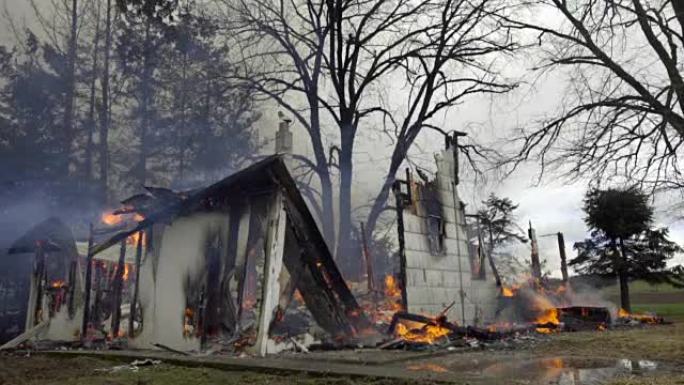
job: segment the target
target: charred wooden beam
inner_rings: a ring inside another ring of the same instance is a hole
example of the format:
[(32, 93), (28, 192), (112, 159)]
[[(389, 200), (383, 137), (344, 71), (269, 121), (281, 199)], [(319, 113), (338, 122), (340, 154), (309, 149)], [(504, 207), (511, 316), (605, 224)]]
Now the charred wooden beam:
[(123, 239), (120, 243), (120, 250), (116, 273), (113, 285), (114, 296), (112, 301), (111, 324), (111, 334), (112, 338), (116, 338), (119, 334), (120, 327), (122, 294), (123, 284), (123, 277), (125, 266), (126, 244), (126, 239)]
[(397, 217), (397, 224), (399, 249), (400, 269), (400, 284), (402, 295), (401, 301), (402, 309), (408, 309), (407, 300), (407, 293), (406, 288), (407, 284), (406, 275), (406, 264), (404, 219), (403, 215), (404, 203), (404, 198), (401, 192), (399, 180), (393, 185), (393, 190), (395, 197), (395, 201)]
[(568, 277), (568, 273), (567, 260), (565, 248), (564, 234), (561, 232), (557, 232), (557, 238), (561, 263), (561, 270), (562, 278), (563, 282), (567, 283), (569, 278)]
[(134, 324), (137, 311), (137, 305), (139, 294), (139, 289), (140, 271), (143, 247), (143, 243), (145, 235), (145, 231), (141, 231), (137, 238), (136, 250), (135, 263), (135, 278), (133, 298), (130, 307), (129, 323), (128, 328), (128, 334), (130, 338), (134, 337)]
[(36, 325), (41, 318), (43, 298), (47, 281), (47, 273), (45, 252), (43, 248), (43, 241), (36, 241), (35, 255), (36, 265), (34, 272), (34, 279), (36, 283), (36, 294), (32, 317), (31, 327)]
[(92, 267), (93, 255), (92, 251), (93, 247), (93, 225), (91, 222), (89, 225), (89, 233), (87, 254), (86, 261), (85, 291), (83, 318), (81, 328), (81, 338), (85, 338), (87, 335), (88, 324), (90, 320), (90, 300), (91, 296), (92, 274)]

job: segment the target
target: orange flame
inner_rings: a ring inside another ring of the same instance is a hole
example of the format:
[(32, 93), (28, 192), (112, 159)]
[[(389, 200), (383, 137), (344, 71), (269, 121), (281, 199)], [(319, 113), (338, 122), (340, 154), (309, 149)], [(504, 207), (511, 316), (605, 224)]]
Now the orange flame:
[(141, 232), (135, 232), (128, 237), (126, 242), (131, 245), (137, 245), (138, 241), (142, 235), (142, 246), (146, 245), (146, 239), (143, 233), (141, 236)]
[(437, 325), (425, 325), (424, 327), (417, 329), (411, 329), (403, 323), (398, 323), (395, 330), (395, 334), (399, 337), (405, 340), (415, 342), (419, 342), (431, 344), (443, 337), (448, 335), (451, 331), (450, 329)]
[(122, 278), (123, 276), (123, 281), (128, 281), (129, 277), (129, 266), (128, 264), (124, 264), (124, 270)]
[(119, 215), (117, 215), (110, 211), (106, 211), (108, 212), (104, 212), (101, 216), (101, 221), (107, 225), (111, 226), (116, 225), (122, 222), (123, 218)]
[(618, 309), (618, 318), (627, 318), (639, 321), (643, 323), (652, 324), (660, 323), (657, 316), (646, 314), (641, 314), (631, 313), (622, 308)]
[(194, 331), (194, 327), (192, 324), (194, 313), (192, 309), (190, 307), (186, 307), (185, 312), (184, 310), (183, 335), (184, 337), (188, 337), (192, 335)]
[(395, 279), (393, 275), (387, 275), (384, 280), (385, 286), (385, 295), (388, 297), (396, 298), (401, 296), (401, 292)]
[(66, 286), (66, 282), (63, 280), (57, 280), (53, 282), (52, 281), (51, 286), (53, 288), (62, 288)]
[(514, 291), (510, 288), (506, 287), (502, 287), (502, 291), (501, 292), (502, 296), (507, 297), (513, 297), (514, 295)]
[[(560, 323), (558, 315), (558, 310), (555, 308), (551, 308), (545, 310), (535, 321), (537, 324), (544, 325), (546, 324), (559, 325)], [(551, 333), (555, 329), (548, 327), (539, 327), (535, 330), (540, 333), (547, 334)]]

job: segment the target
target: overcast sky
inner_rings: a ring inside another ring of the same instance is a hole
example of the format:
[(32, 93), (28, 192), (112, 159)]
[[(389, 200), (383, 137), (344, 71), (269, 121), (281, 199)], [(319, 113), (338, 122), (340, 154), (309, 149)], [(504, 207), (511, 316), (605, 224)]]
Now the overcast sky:
[[(564, 184), (556, 175), (548, 175), (537, 185), (539, 168), (534, 162), (525, 165), (507, 179), (501, 181), (491, 178), (487, 184), (475, 186), (467, 181), (460, 188), (461, 198), (470, 204), (470, 211), (476, 211), (474, 206), (491, 192), (510, 198), (519, 204), (518, 217), (520, 226), (525, 227), (530, 219), (540, 235), (561, 231), (565, 233), (568, 257), (574, 257), (572, 245), (586, 236), (586, 228), (583, 221), (582, 199), (586, 189), (586, 181)], [(507, 143), (514, 135), (514, 128), (534, 124), (534, 120), (545, 113), (555, 109), (565, 86), (561, 80), (551, 78), (538, 80), (533, 87), (523, 87), (513, 94), (495, 99), (473, 99), (458, 108), (453, 108), (440, 119), (445, 130), (466, 130), (479, 141), (495, 144), (501, 148), (514, 151), (513, 143)], [(376, 194), (387, 167), (391, 144), (387, 136), (366, 127), (358, 141), (355, 153), (355, 176), (356, 180), (354, 199), (357, 205), (362, 204)], [(417, 140), (411, 159), (429, 170), (433, 164), (432, 154), (442, 149), (443, 139), (438, 135), (426, 133)], [(672, 238), (684, 245), (684, 224), (673, 220), (674, 214), (668, 210), (672, 202), (656, 202), (658, 225), (670, 226)], [(541, 237), (539, 241), (542, 257), (547, 259), (547, 266), (556, 277), (560, 274), (556, 237)], [(31, 23), (31, 11), (27, 0), (3, 0), (12, 14)], [(273, 135), (277, 122), (275, 108), (267, 107), (260, 125), (261, 135)], [(305, 154), (311, 153), (303, 133), (295, 126), (295, 151)], [(510, 62), (511, 73), (523, 73), (530, 63)], [(0, 33), (0, 44), (11, 44), (10, 34), (5, 23)], [(684, 257), (678, 256), (677, 263), (684, 263)], [(529, 257), (525, 250), (520, 250), (524, 257)]]

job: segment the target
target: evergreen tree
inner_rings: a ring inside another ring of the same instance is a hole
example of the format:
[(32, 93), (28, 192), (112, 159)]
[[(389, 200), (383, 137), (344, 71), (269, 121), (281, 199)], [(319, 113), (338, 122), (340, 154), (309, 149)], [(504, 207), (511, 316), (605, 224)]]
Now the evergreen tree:
[(587, 215), (585, 222), (591, 231), (591, 237), (574, 245), (579, 255), (569, 262), (578, 272), (606, 276), (617, 277), (620, 285), (621, 307), (630, 312), (629, 280), (642, 279), (652, 282), (667, 282), (675, 284), (684, 283), (678, 274), (679, 268), (669, 269), (666, 262), (682, 249), (667, 238), (668, 232), (667, 228), (652, 229), (653, 208), (648, 204), (648, 196), (636, 188), (612, 188), (607, 190), (592, 189), (587, 193), (584, 203), (584, 210)]

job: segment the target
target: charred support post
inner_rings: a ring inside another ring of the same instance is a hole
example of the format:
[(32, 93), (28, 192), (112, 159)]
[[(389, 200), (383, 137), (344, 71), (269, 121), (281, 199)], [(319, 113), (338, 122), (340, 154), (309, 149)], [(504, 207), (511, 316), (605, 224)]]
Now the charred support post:
[[(403, 212), (404, 206), (404, 197), (401, 192), (401, 182), (396, 181), (393, 186), (393, 190), (395, 197), (397, 217), (398, 238), (399, 248), (400, 270), (400, 277), (402, 297), (401, 300), (402, 309), (407, 309), (407, 292), (406, 288), (407, 284), (406, 271), (405, 235)], [(410, 185), (409, 190), (410, 192)]]
[(128, 332), (129, 337), (134, 337), (134, 323), (135, 317), (137, 310), (137, 303), (139, 295), (139, 288), (140, 270), (142, 254), (143, 244), (143, 239), (145, 235), (145, 231), (140, 231), (138, 234), (136, 247), (135, 266), (135, 280), (133, 298), (130, 306), (130, 310)]
[(265, 265), (264, 266), (264, 286), (262, 290), (262, 298), (259, 316), (256, 342), (255, 347), (259, 355), (264, 357), (268, 352), (269, 327), (279, 303), (280, 291), (280, 286), (279, 279), (283, 265), (283, 254), (285, 242), (285, 235), (287, 227), (287, 215), (284, 209), (283, 202), (283, 198), (279, 191), (269, 212)]
[(114, 299), (112, 305), (111, 335), (115, 339), (119, 334), (121, 315), (122, 289), (123, 287), (123, 275), (125, 267), (126, 243), (125, 237), (120, 244), (120, 251), (115, 278), (113, 283)]
[(484, 261), (485, 259), (484, 243), (482, 234), (481, 225), (481, 219), (479, 215), (475, 215), (477, 225), (478, 241), (478, 264), (477, 279), (482, 280), (486, 280), (486, 270)]
[(533, 278), (537, 280), (537, 281), (541, 280), (542, 273), (541, 272), (541, 266), (540, 262), (537, 238), (535, 229), (532, 227), (531, 220), (529, 223), (528, 235), (531, 242), (531, 270)]
[(563, 282), (568, 283), (568, 278), (567, 259), (565, 249), (564, 234), (561, 232), (557, 232), (559, 252), (561, 261), (561, 268), (562, 278)]
[(69, 317), (73, 318), (75, 314), (75, 305), (76, 281), (78, 261), (77, 260), (77, 255), (73, 255), (70, 262), (69, 267), (68, 279), (67, 296), (67, 305)]
[(36, 263), (34, 272), (35, 292), (36, 293), (30, 319), (27, 319), (27, 325), (26, 329), (28, 330), (36, 325), (40, 321), (42, 309), (43, 299), (47, 279), (47, 275), (45, 259), (45, 252), (43, 242), (42, 240), (36, 241), (35, 258)]
[(81, 329), (81, 338), (85, 338), (87, 336), (87, 332), (88, 324), (90, 320), (90, 299), (91, 295), (92, 275), (92, 267), (93, 255), (92, 251), (93, 243), (93, 226), (90, 222), (89, 229), (88, 248), (86, 260), (85, 294), (84, 305), (83, 317)]

